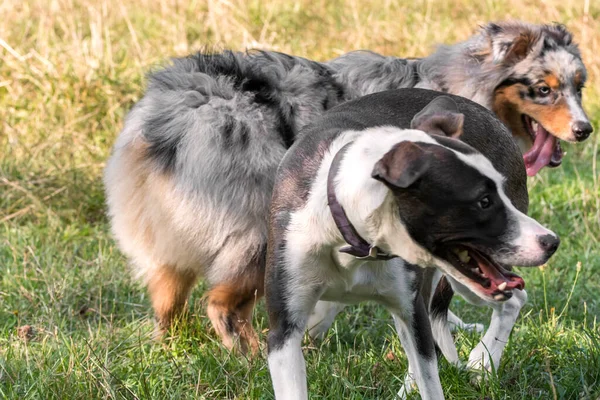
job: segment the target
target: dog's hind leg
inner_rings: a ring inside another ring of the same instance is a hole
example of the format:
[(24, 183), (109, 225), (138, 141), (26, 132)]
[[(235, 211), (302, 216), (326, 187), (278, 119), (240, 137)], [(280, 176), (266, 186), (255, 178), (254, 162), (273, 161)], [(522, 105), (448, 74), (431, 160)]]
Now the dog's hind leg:
[(184, 307), (187, 300), (188, 296), (196, 281), (196, 273), (188, 271), (179, 271), (175, 268), (169, 265), (163, 265), (151, 271), (148, 281), (148, 288), (152, 304), (159, 329), (159, 334), (168, 328), (176, 317), (180, 314)]
[(257, 353), (259, 348), (258, 336), (252, 326), (252, 312), (257, 301), (262, 295), (262, 287), (252, 290), (231, 284), (221, 284), (212, 288), (207, 296), (208, 300), (207, 314), (216, 332), (222, 340), (223, 344), (229, 349), (234, 349), (237, 345), (244, 354), (249, 353), (253, 355)]
[(440, 381), (436, 354), (427, 312), (424, 302), (420, 293), (416, 293), (412, 305), (408, 311), (391, 309), (398, 334), (401, 342), (409, 361), (409, 370), (405, 379), (405, 384), (398, 393), (399, 398), (405, 398), (407, 394), (411, 392), (415, 383), (419, 390), (422, 399), (429, 399), (436, 400), (444, 398)]
[[(447, 280), (442, 277), (437, 284), (433, 293), (429, 308), (430, 312), (429, 315), (433, 337), (438, 347), (446, 359), (451, 363), (458, 365), (459, 359), (457, 351), (448, 321), (449, 306), (453, 295), (453, 290)], [(433, 283), (437, 282), (442, 273), (437, 272), (436, 276), (434, 276)]]
[(217, 334), (228, 349), (238, 349), (245, 354), (255, 355), (259, 349), (258, 337), (252, 326), (252, 316), (254, 308), (257, 302), (264, 294), (264, 277), (266, 244), (261, 241), (261, 236), (255, 232), (249, 231), (242, 234), (230, 234), (227, 241), (206, 271), (207, 280), (212, 288), (206, 295), (207, 301), (207, 314)]
[(308, 320), (308, 330), (310, 338), (319, 340), (323, 339), (327, 331), (330, 327), (338, 314), (344, 309), (346, 305), (338, 302), (322, 301), (318, 301)]
[(413, 273), (412, 281), (405, 282), (414, 290), (409, 297), (395, 291), (390, 294), (394, 297), (386, 298), (386, 306), (392, 314), (397, 332), (409, 362), (409, 368), (402, 387), (398, 393), (398, 397), (404, 399), (417, 385), (422, 399), (444, 399), (438, 371), (438, 363), (429, 318), (429, 313), (422, 293), (425, 292), (427, 298), (427, 289), (423, 290), (424, 284), (431, 285), (431, 270), (423, 270), (419, 267), (407, 265), (406, 269)]
[(483, 324), (477, 323), (467, 323), (463, 321), (456, 315), (450, 310), (448, 310), (447, 321), (452, 331), (459, 329), (467, 331), (471, 331), (479, 333), (483, 333), (485, 328)]

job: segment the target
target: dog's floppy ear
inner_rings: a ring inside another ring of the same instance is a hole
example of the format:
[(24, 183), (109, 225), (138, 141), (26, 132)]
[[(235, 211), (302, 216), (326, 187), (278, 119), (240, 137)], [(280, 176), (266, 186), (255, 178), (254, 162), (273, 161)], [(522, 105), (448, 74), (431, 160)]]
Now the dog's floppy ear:
[(431, 158), (424, 149), (414, 142), (405, 141), (396, 145), (381, 158), (375, 165), (371, 174), (373, 178), (382, 182), (391, 187), (404, 189), (409, 187), (425, 174), (431, 163)]
[(483, 27), (484, 34), (488, 39), (493, 62), (497, 64), (504, 64), (511, 65), (525, 58), (533, 48), (540, 38), (540, 32), (535, 28), (525, 24), (517, 22), (507, 22), (502, 24), (490, 23)]
[(454, 100), (447, 96), (440, 96), (431, 101), (425, 108), (415, 115), (411, 122), (411, 128), (421, 130), (428, 133), (455, 138), (459, 138), (463, 132), (464, 115), (459, 112), (458, 106)]

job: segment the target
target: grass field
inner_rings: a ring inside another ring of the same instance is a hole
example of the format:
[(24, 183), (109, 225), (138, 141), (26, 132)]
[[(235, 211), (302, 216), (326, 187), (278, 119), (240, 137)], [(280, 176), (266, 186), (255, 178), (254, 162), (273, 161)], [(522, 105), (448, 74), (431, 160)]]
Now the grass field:
[[(273, 398), (264, 355), (252, 360), (232, 356), (219, 344), (203, 313), (202, 284), (192, 294), (188, 319), (163, 342), (154, 342), (148, 296), (127, 274), (127, 263), (112, 241), (106, 221), (101, 173), (126, 112), (143, 93), (144, 73), (169, 57), (213, 45), (241, 49), (255, 47), (274, 49), (323, 60), (360, 47), (399, 56), (422, 56), (431, 52), (435, 43), (451, 43), (465, 38), (486, 21), (518, 17), (534, 22), (560, 21), (570, 27), (578, 40), (591, 77), (584, 94), (586, 107), (598, 131), (600, 115), (600, 2), (590, 0), (416, 1), (234, 0), (178, 1), (4, 0), (0, 8), (0, 399), (84, 399)], [(562, 246), (546, 267), (520, 271), (526, 280), (530, 298), (513, 333), (498, 373), (481, 386), (471, 385), (469, 373), (440, 361), (440, 375), (447, 399), (600, 399), (600, 188), (598, 165), (600, 135), (595, 134), (585, 144), (565, 146), (568, 153), (561, 169), (545, 170), (531, 182), (532, 215), (561, 235)], [(305, 347), (311, 398), (337, 399), (391, 398), (399, 388), (408, 364), (385, 311), (374, 305), (360, 305), (340, 315), (325, 342)], [(455, 298), (453, 309), (467, 321), (489, 322), (490, 310), (474, 308)], [(457, 341), (463, 361), (478, 339), (477, 334), (457, 332)], [(254, 319), (264, 341), (267, 325), (262, 302)]]

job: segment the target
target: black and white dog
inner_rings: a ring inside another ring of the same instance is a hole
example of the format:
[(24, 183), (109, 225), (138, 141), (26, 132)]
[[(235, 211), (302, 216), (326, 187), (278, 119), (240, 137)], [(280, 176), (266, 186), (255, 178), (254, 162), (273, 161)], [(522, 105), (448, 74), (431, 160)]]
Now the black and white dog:
[(488, 110), (466, 99), (417, 88), (378, 93), (338, 106), (306, 127), (299, 139), (286, 154), (278, 170), (271, 207), (265, 290), (270, 322), (268, 363), (277, 399), (306, 399), (307, 393), (305, 365), (300, 343), (306, 328), (321, 330), (330, 323), (339, 308), (336, 304), (373, 300), (387, 307), (391, 314), (409, 361), (409, 371), (399, 395), (407, 393), (416, 383), (423, 399), (442, 399), (443, 395), (438, 373), (435, 346), (423, 293), (432, 291), (423, 280), (432, 271), (439, 270), (481, 301), (497, 305), (525, 287), (523, 279), (507, 270), (511, 265), (536, 266), (545, 263), (558, 247), (559, 237), (525, 214), (528, 204), (525, 170), (521, 156), (508, 131)]

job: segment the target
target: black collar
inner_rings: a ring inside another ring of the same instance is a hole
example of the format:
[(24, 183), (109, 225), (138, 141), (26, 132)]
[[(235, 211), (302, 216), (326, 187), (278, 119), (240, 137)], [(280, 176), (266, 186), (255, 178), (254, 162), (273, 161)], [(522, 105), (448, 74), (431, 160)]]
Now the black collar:
[(349, 245), (342, 248), (338, 251), (352, 255), (360, 259), (377, 260), (388, 260), (398, 256), (388, 254), (384, 252), (376, 246), (371, 245), (363, 238), (358, 233), (349, 220), (343, 208), (335, 196), (335, 187), (334, 180), (340, 165), (343, 155), (346, 151), (351, 143), (348, 143), (338, 151), (333, 160), (328, 174), (327, 185), (327, 192), (328, 204), (335, 223), (342, 236)]

